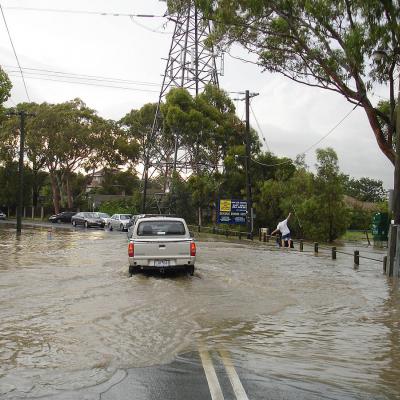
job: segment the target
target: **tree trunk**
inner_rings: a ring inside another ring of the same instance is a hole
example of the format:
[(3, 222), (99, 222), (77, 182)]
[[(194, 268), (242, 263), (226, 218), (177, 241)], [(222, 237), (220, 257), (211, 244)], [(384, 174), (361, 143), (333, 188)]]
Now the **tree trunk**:
[(200, 206), (198, 208), (198, 225), (201, 226), (202, 226), (202, 210)]
[(56, 180), (58, 188), (60, 202), (63, 207), (65, 207), (66, 204), (65, 199), (65, 192), (63, 182), (63, 176), (59, 173), (57, 174), (56, 175)]
[(32, 190), (32, 204), (35, 209), (38, 205), (39, 192), (40, 190), (38, 180), (38, 170), (34, 169), (33, 171)]
[(395, 162), (396, 154), (393, 148), (389, 145), (387, 141), (383, 135), (382, 130), (377, 119), (376, 113), (370, 104), (364, 104), (364, 108), (368, 118), (371, 127), (373, 131), (378, 145), (380, 149), (390, 161), (394, 166)]
[(67, 200), (67, 206), (70, 211), (73, 207), (73, 201), (72, 190), (70, 184), (70, 174), (66, 172), (66, 176), (65, 180), (66, 184)]
[(50, 178), (52, 190), (53, 198), (54, 211), (55, 213), (56, 214), (60, 212), (60, 195), (56, 177), (55, 178), (54, 172), (50, 172)]

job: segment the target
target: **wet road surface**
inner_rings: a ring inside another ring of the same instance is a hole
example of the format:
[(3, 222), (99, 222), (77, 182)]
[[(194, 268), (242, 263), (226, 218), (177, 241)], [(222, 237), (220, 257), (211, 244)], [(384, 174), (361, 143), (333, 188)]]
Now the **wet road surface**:
[(326, 256), (315, 256), (265, 246), (208, 240), (199, 241), (195, 277), (177, 275), (165, 277), (137, 275), (129, 279), (127, 271), (127, 243), (125, 234), (92, 229), (53, 230), (50, 234), (47, 228), (25, 229), (22, 237), (16, 238), (13, 227), (0, 224), (0, 399), (36, 398), (57, 399), (236, 399), (400, 399), (400, 299), (398, 286), (381, 274), (381, 264), (364, 259), (356, 272), (349, 257), (332, 261)]

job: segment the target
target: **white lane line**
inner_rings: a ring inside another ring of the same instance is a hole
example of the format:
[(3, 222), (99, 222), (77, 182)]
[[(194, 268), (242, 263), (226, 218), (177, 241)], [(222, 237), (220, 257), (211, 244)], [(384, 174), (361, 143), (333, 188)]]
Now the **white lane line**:
[(236, 396), (237, 400), (248, 400), (248, 397), (244, 389), (237, 373), (235, 369), (232, 361), (228, 352), (224, 350), (219, 350), (219, 353), (223, 362), (234, 392)]
[(224, 400), (224, 398), (217, 376), (210, 356), (208, 351), (199, 349), (199, 352), (202, 362), (205, 373), (209, 388), (212, 400)]

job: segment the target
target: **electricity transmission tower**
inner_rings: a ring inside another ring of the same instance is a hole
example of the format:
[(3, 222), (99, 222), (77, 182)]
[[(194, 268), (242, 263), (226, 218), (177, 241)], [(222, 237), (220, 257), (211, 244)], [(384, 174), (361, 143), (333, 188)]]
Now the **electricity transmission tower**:
[(188, 1), (186, 6), (178, 13), (168, 18), (175, 23), (173, 35), (164, 72), (163, 79), (151, 133), (148, 138), (145, 150), (145, 162), (143, 176), (144, 183), (143, 185), (142, 212), (146, 213), (146, 199), (149, 174), (159, 174), (165, 176), (164, 193), (171, 189), (169, 183), (173, 172), (186, 170), (186, 174), (190, 174), (192, 167), (188, 151), (180, 146), (177, 132), (173, 143), (160, 142), (162, 127), (160, 121), (160, 105), (169, 89), (176, 87), (185, 88), (192, 94), (197, 96), (208, 83), (219, 87), (218, 74), (223, 75), (223, 58), (221, 54), (221, 67), (219, 72), (217, 68), (217, 56), (212, 48), (207, 48), (204, 43), (210, 32), (210, 21), (204, 21), (193, 1)]

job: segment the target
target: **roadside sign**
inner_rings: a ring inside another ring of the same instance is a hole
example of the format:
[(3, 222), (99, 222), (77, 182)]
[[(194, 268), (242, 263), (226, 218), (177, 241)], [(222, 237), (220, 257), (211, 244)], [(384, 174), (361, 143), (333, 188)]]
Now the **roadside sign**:
[(217, 222), (219, 224), (246, 224), (247, 218), (247, 201), (243, 200), (227, 199), (219, 199), (218, 211)]

